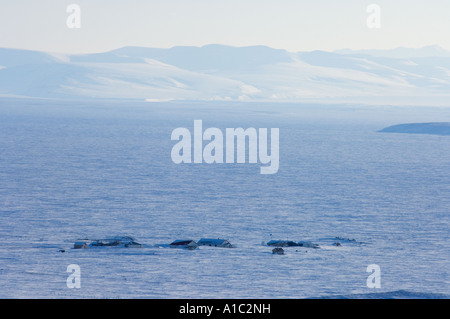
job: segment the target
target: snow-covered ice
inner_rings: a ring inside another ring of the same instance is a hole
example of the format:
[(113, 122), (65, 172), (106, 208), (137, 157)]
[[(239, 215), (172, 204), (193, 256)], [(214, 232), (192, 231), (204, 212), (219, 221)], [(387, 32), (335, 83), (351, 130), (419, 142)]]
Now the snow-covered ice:
[[(0, 298), (212, 298), (364, 298), (438, 298), (449, 296), (449, 271), (450, 140), (445, 136), (378, 133), (381, 128), (400, 123), (433, 122), (450, 117), (450, 108), (415, 108), (338, 105), (253, 104), (216, 102), (206, 103), (139, 103), (130, 101), (96, 102), (2, 99), (0, 103), (0, 274)], [(259, 166), (252, 164), (218, 165), (214, 164), (176, 165), (171, 160), (171, 130), (192, 125), (194, 119), (201, 119), (209, 127), (280, 127), (280, 168), (277, 174), (267, 176), (259, 174)], [(114, 246), (74, 250), (74, 243), (81, 239), (107, 239), (115, 236), (131, 236), (143, 247), (134, 249)], [(165, 247), (178, 238), (198, 240), (202, 238), (225, 238), (235, 246), (232, 250), (203, 245), (194, 250)], [(319, 249), (303, 246), (283, 247), (284, 255), (273, 254), (269, 240), (317, 243)], [(368, 266), (375, 264), (381, 268), (381, 288), (367, 288)], [(81, 288), (67, 288), (68, 265), (78, 265), (81, 272)]]

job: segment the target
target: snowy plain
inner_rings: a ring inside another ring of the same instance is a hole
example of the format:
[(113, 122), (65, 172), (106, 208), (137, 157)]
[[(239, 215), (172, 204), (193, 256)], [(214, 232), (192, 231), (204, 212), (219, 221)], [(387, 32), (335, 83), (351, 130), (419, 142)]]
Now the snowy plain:
[[(0, 298), (331, 298), (335, 297), (366, 298), (448, 298), (450, 291), (449, 209), (450, 205), (450, 141), (448, 136), (378, 133), (382, 128), (399, 123), (445, 121), (450, 120), (450, 108), (422, 107), (203, 102), (148, 103), (123, 100), (76, 102), (29, 99), (1, 99), (0, 107)], [(172, 130), (178, 127), (192, 128), (195, 119), (202, 119), (205, 127), (280, 128), (280, 170), (274, 175), (259, 175), (260, 164), (174, 164), (170, 159)], [(71, 249), (78, 238), (98, 238), (131, 235), (143, 248)], [(199, 239), (203, 237), (227, 238), (236, 248), (201, 247), (193, 251), (154, 246), (169, 243), (176, 239)], [(274, 255), (265, 243), (272, 239), (307, 241), (319, 244), (321, 248), (287, 247), (285, 255)], [(78, 264), (81, 270), (81, 289), (69, 289), (66, 284), (69, 264)], [(367, 288), (367, 265), (378, 264), (381, 270), (381, 289)]]

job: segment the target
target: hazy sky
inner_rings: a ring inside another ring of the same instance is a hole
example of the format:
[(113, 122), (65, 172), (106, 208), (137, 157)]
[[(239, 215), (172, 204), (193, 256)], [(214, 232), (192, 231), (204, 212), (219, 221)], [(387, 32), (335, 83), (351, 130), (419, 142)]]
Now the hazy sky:
[[(125, 46), (170, 47), (178, 45), (191, 45), (198, 46), (214, 43), (237, 46), (256, 45), (265, 45), (292, 51), (333, 50), (346, 48), (357, 49), (384, 49), (402, 46), (417, 47), (437, 44), (450, 51), (450, 0), (377, 0), (373, 1), (353, 0), (167, 0), (0, 0), (0, 47), (21, 48), (64, 53), (84, 53), (105, 51)], [(65, 11), (69, 4), (78, 4), (81, 9), (81, 29), (71, 29), (67, 27), (66, 21), (70, 14)], [(370, 14), (366, 10), (369, 4), (377, 4), (380, 8), (381, 28), (370, 29), (366, 22)]]

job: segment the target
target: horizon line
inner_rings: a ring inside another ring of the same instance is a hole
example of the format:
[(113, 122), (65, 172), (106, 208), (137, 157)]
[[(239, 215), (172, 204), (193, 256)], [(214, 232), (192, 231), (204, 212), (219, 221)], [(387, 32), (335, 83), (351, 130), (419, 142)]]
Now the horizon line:
[(391, 51), (400, 49), (417, 50), (427, 48), (436, 48), (450, 54), (450, 50), (449, 50), (438, 44), (431, 44), (418, 47), (412, 47), (400, 46), (388, 48), (377, 48), (361, 49), (343, 48), (332, 50), (317, 49), (301, 51), (292, 51), (281, 48), (277, 48), (262, 44), (246, 45), (233, 45), (217, 43), (208, 43), (210, 44), (198, 45), (176, 45), (168, 47), (146, 46), (132, 45), (128, 45), (102, 51), (82, 52), (74, 53), (66, 52), (50, 51), (35, 49), (12, 47), (6, 47), (0, 46), (0, 49), (16, 50), (37, 52), (50, 54), (67, 55), (85, 55), (106, 53), (126, 48), (160, 49), (164, 50), (168, 50), (176, 48), (202, 48), (210, 46), (219, 46), (233, 48), (242, 48), (263, 47), (287, 52), (288, 53), (295, 53), (316, 52), (316, 51), (333, 53), (345, 51), (352, 51), (356, 52), (373, 51), (381, 52), (386, 51)]

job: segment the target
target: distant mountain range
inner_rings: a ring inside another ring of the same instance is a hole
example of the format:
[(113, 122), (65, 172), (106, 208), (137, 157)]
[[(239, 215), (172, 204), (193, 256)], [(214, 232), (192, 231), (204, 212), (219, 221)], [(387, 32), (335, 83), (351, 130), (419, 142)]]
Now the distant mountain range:
[(185, 100), (220, 101), (327, 102), (347, 102), (393, 104), (417, 104), (450, 105), (450, 52), (435, 45), (418, 49), (401, 48), (390, 50), (365, 50), (361, 51), (343, 50), (332, 52), (319, 51), (303, 52), (290, 52), (263, 46), (235, 47), (220, 45), (207, 45), (202, 47), (175, 47), (168, 49), (136, 47), (126, 47), (102, 53), (78, 55), (59, 55), (42, 52), (0, 48), (0, 97), (20, 97), (74, 99), (106, 98), (111, 99), (138, 99), (151, 101)]

